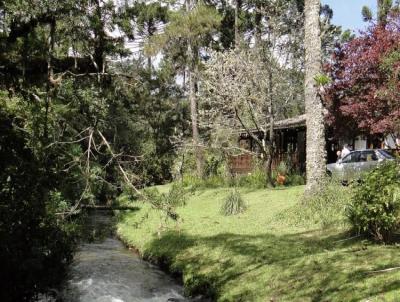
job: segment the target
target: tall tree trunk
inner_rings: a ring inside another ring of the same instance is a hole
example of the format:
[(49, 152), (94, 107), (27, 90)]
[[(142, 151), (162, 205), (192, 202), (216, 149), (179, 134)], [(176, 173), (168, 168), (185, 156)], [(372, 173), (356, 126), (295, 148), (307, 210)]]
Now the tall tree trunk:
[(274, 152), (274, 142), (275, 138), (274, 127), (274, 121), (273, 98), (273, 85), (272, 81), (273, 79), (272, 70), (269, 70), (269, 74), (268, 101), (268, 105), (269, 127), (269, 142), (267, 150), (268, 154), (267, 165), (266, 164), (267, 174), (267, 181), (269, 185), (273, 187), (274, 186), (274, 182), (272, 178), (272, 164)]
[[(154, 34), (153, 30), (152, 32), (153, 21), (151, 20), (149, 20), (147, 24), (147, 33), (149, 41), (150, 39)], [(152, 59), (150, 55), (148, 55), (147, 60), (147, 65), (148, 71), (151, 77), (152, 69)]]
[(307, 158), (306, 165), (307, 180), (306, 193), (311, 194), (319, 189), (320, 181), (324, 178), (326, 169), (325, 164), (325, 157), (326, 153), (325, 146), (325, 132), (323, 110), (323, 106), (318, 91), (317, 84), (315, 78), (321, 71), (321, 49), (320, 26), (319, 14), (320, 10), (320, 0), (305, 0), (305, 47), (306, 51), (305, 66), (305, 108), (307, 120), (306, 155)]
[(44, 133), (44, 137), (45, 143), (48, 143), (48, 117), (52, 98), (53, 88), (54, 74), (53, 61), (55, 42), (55, 38), (56, 22), (54, 18), (50, 24), (50, 31), (48, 41), (47, 67), (47, 76), (46, 93), (45, 110)]
[(255, 42), (255, 47), (259, 47), (261, 46), (262, 34), (262, 19), (261, 4), (258, 0), (255, 7), (256, 12), (255, 10), (255, 36), (254, 34)]
[[(203, 155), (202, 148), (200, 144), (200, 139), (198, 125), (197, 103), (196, 94), (196, 82), (194, 68), (192, 65), (192, 68), (189, 68), (188, 76), (189, 94), (190, 110), (191, 114), (192, 132), (192, 138), (196, 159), (197, 177), (204, 177), (204, 160)], [(189, 51), (190, 53), (190, 46)]]
[[(105, 54), (105, 50), (106, 36), (104, 22), (102, 18), (102, 8), (99, 0), (94, 1), (96, 5), (95, 9), (95, 13), (99, 21), (99, 23), (96, 27), (95, 32), (96, 39), (95, 40), (94, 59), (95, 65), (96, 68), (99, 73), (104, 73), (105, 71)], [(100, 74), (98, 77), (98, 81), (100, 81)]]
[[(188, 59), (188, 75), (189, 97), (190, 106), (192, 129), (192, 139), (196, 161), (197, 176), (201, 178), (204, 176), (204, 160), (202, 148), (200, 144), (200, 139), (198, 125), (198, 121), (196, 91), (196, 75), (195, 77), (196, 69), (196, 64), (197, 56), (195, 53), (191, 40), (189, 38), (188, 43), (187, 55)], [(193, 4), (191, 0), (186, 0), (186, 8), (187, 12), (191, 11), (193, 7)]]
[(240, 40), (239, 35), (240, 37), (239, 28), (239, 18), (240, 10), (242, 3), (242, 1), (240, 0), (236, 0), (235, 5), (235, 12), (234, 27), (234, 31), (235, 47), (237, 48), (239, 44)]

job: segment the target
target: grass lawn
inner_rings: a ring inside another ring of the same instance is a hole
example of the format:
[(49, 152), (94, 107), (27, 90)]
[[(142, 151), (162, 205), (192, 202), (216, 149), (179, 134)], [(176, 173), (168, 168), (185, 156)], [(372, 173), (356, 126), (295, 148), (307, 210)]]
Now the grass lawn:
[(246, 191), (242, 190), (242, 196), (248, 204), (247, 212), (236, 216), (225, 217), (218, 213), (224, 199), (230, 190), (226, 188), (201, 190), (190, 197), (186, 205), (178, 210), (184, 221), (178, 225), (170, 222), (160, 232), (160, 212), (150, 211), (147, 205), (142, 205), (141, 210), (121, 215), (118, 225), (119, 236), (128, 244), (136, 247), (144, 257), (153, 261), (168, 265), (171, 272), (182, 273), (185, 288), (189, 294), (207, 293), (219, 301), (400, 301), (400, 270), (386, 273), (369, 273), (372, 271), (400, 265), (400, 247), (395, 245), (390, 246), (376, 245), (360, 239), (342, 240), (350, 237), (343, 228), (322, 229), (312, 223), (297, 224), (290, 223), (290, 219), (282, 219), (295, 208), (303, 191), (303, 186), (282, 189)]

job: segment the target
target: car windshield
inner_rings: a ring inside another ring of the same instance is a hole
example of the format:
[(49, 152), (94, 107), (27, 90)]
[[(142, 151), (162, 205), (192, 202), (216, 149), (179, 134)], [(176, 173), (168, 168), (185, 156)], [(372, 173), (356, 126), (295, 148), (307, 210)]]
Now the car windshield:
[(385, 150), (379, 150), (379, 153), (384, 157), (387, 159), (393, 159), (393, 156), (390, 154)]

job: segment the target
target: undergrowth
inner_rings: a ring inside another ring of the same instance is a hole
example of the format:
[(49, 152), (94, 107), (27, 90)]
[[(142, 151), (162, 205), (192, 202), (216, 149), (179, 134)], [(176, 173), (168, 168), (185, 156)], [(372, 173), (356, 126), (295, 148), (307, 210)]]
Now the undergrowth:
[[(263, 189), (268, 187), (267, 182), (267, 178), (266, 174), (264, 170), (260, 168), (256, 168), (255, 170), (250, 173), (246, 174), (238, 175), (212, 175), (204, 178), (200, 178), (189, 174), (184, 176), (180, 183), (185, 187), (189, 187), (195, 190), (202, 189), (210, 189), (224, 187), (235, 187), (253, 189)], [(305, 176), (295, 173), (293, 173), (286, 176), (285, 186), (296, 186), (305, 184)], [(272, 176), (273, 180), (276, 180), (277, 173), (273, 170)]]
[(351, 187), (342, 186), (339, 182), (332, 180), (326, 180), (320, 191), (310, 197), (304, 197), (294, 206), (288, 210), (277, 215), (277, 220), (284, 222), (289, 225), (298, 226), (318, 226), (322, 228), (328, 228), (335, 227), (344, 228), (348, 226), (348, 220), (346, 216), (346, 209), (349, 204), (351, 196)]

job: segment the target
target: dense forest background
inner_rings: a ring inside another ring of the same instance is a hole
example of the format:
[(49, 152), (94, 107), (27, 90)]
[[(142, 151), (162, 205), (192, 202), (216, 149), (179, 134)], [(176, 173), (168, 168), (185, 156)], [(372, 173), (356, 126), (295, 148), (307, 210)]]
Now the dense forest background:
[[(213, 171), (216, 159), (224, 153), (207, 153), (208, 148), (221, 151), (221, 145), (215, 144), (222, 127), (209, 119), (214, 109), (207, 90), (202, 88), (211, 67), (205, 67), (211, 52), (257, 50), (257, 59), (262, 65), (274, 67), (266, 82), (274, 93), (274, 109), (261, 108), (260, 114), (272, 115), (276, 118), (288, 118), (304, 112), (303, 80), (304, 58), (303, 32), (304, 4), (301, 0), (281, 0), (270, 2), (259, 0), (245, 0), (229, 3), (223, 0), (193, 1), (176, 1), (28, 0), (2, 0), (0, 5), (0, 243), (1, 272), (0, 299), (4, 301), (27, 300), (55, 285), (63, 274), (63, 269), (70, 260), (79, 229), (73, 214), (82, 204), (110, 203), (122, 192), (170, 181), (184, 169), (194, 171), (202, 176)], [(343, 39), (350, 39), (349, 34), (342, 35), (341, 28), (331, 25), (332, 11), (326, 6), (321, 8), (322, 43), (325, 56)], [(282, 78), (290, 83), (285, 94), (280, 93)]]

